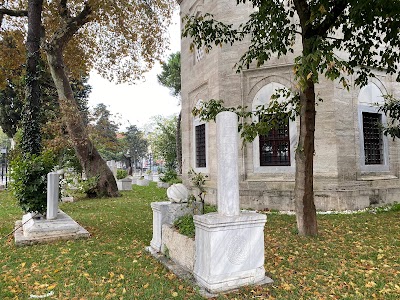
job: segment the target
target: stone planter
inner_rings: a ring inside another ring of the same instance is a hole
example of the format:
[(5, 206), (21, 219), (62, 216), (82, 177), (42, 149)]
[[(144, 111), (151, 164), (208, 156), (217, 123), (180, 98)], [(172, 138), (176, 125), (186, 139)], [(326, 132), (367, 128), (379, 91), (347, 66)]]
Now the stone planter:
[(132, 180), (129, 178), (125, 178), (117, 181), (118, 190), (132, 190)]
[(181, 234), (170, 225), (164, 224), (162, 227), (162, 243), (161, 252), (168, 257), (191, 272), (193, 272), (194, 268), (195, 254), (195, 240)]
[(153, 180), (155, 182), (159, 182), (160, 181), (159, 177), (161, 177), (157, 174), (158, 175), (153, 175), (152, 181)]
[(149, 180), (143, 179), (138, 179), (136, 183), (138, 186), (148, 186), (149, 184)]
[(151, 181), (153, 180), (153, 175), (151, 174), (146, 174), (145, 176), (144, 174), (144, 179)]
[(159, 181), (158, 183), (157, 181), (157, 187), (160, 188), (169, 188), (170, 186), (170, 184), (166, 182)]

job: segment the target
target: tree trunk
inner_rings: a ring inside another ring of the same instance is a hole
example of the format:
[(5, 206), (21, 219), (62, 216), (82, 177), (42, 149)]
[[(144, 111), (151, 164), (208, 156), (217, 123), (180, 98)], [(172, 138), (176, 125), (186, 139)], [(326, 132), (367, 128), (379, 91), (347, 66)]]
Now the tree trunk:
[(177, 119), (176, 132), (176, 146), (177, 164), (177, 170), (178, 174), (182, 174), (182, 148), (181, 129), (181, 112), (180, 112)]
[(43, 0), (28, 0), (28, 30), (26, 46), (27, 50), (26, 84), (25, 93), (26, 102), (24, 106), (22, 124), (23, 131), (22, 142), (22, 150), (24, 153), (39, 154), (41, 151), (41, 137), (40, 120), (41, 94), (39, 82), (40, 72), (40, 47), (42, 28), (41, 16), (42, 12)]
[(46, 48), (46, 52), (49, 66), (59, 97), (59, 103), (64, 122), (67, 126), (68, 133), (78, 158), (83, 169), (88, 177), (98, 177), (97, 187), (90, 192), (89, 196), (103, 196), (114, 197), (119, 195), (116, 181), (113, 174), (92, 143), (89, 138), (71, 88), (68, 77), (67, 77), (63, 60), (62, 51), (57, 45), (49, 44)]
[(296, 215), (298, 231), (300, 235), (318, 235), (316, 212), (314, 201), (313, 180), (314, 137), (315, 129), (315, 94), (314, 83), (310, 80), (307, 81), (307, 86), (304, 91), (300, 93), (300, 130), (299, 141), (296, 153), (295, 196)]

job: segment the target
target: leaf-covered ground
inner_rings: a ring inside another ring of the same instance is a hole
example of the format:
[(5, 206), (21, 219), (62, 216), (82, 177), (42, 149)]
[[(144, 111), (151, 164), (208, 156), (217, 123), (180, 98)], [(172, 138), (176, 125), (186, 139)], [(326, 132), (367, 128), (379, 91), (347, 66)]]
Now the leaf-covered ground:
[[(72, 241), (16, 248), (12, 236), (0, 239), (0, 299), (29, 299), (30, 295), (43, 295), (54, 292), (48, 299), (203, 299), (193, 286), (177, 278), (151, 257), (144, 249), (150, 242), (152, 231), (152, 214), (149, 202), (164, 200), (165, 190), (152, 187), (134, 187), (134, 191), (124, 192), (123, 197), (111, 199), (94, 199), (62, 204), (61, 208), (93, 234), (89, 240)], [(219, 296), (219, 299), (400, 299), (400, 212), (387, 212), (379, 214), (331, 215), (318, 216), (320, 235), (315, 238), (303, 238), (296, 235), (294, 216), (269, 215), (265, 232), (265, 268), (275, 284), (261, 287), (247, 287), (235, 292)], [(0, 238), (13, 230), (14, 222), (23, 215), (9, 192), (0, 192)]]

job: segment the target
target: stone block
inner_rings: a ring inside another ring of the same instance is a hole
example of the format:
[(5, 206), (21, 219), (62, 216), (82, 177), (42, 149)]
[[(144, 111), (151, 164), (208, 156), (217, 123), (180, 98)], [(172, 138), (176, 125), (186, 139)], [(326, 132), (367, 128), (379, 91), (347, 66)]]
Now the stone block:
[(16, 245), (21, 246), (41, 243), (45, 243), (58, 240), (63, 240), (85, 238), (91, 237), (90, 236), (89, 232), (82, 227), (69, 216), (60, 210), (58, 211), (57, 218), (50, 220), (43, 218), (38, 219), (32, 218), (34, 214), (30, 213), (24, 215), (22, 221), (16, 221), (16, 230), (14, 236)]
[(173, 202), (155, 202), (151, 203), (151, 207), (153, 211), (153, 235), (152, 239), (150, 243), (151, 247), (156, 251), (160, 253), (162, 244), (162, 226), (165, 224), (171, 224), (179, 217), (189, 213), (191, 211), (190, 207), (185, 204), (171, 203)]
[(192, 272), (194, 268), (195, 252), (195, 240), (181, 234), (170, 225), (165, 223), (162, 227), (162, 243), (161, 252), (175, 262)]
[(199, 284), (205, 287), (209, 292), (214, 293), (235, 289), (245, 285), (256, 284), (260, 282), (272, 281), (265, 277), (264, 260), (264, 226), (266, 222), (266, 216), (252, 212), (243, 212), (236, 216), (224, 216), (214, 213), (204, 215), (194, 216), (194, 220), (196, 228), (196, 259), (194, 269), (194, 276)]

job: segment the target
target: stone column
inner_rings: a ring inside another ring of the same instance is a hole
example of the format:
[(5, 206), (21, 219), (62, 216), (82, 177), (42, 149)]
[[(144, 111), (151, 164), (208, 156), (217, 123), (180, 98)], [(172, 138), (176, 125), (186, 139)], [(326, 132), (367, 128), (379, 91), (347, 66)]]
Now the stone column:
[(217, 198), (218, 204), (218, 213), (213, 213), (202, 215), (195, 215), (194, 220), (196, 231), (195, 235), (196, 251), (196, 256), (193, 274), (199, 284), (212, 293), (225, 291), (238, 288), (245, 285), (272, 282), (269, 278), (265, 276), (264, 261), (264, 228), (267, 216), (253, 212), (240, 212), (239, 203), (238, 149), (237, 114), (230, 112), (222, 112), (217, 115), (217, 142), (218, 164), (218, 194)]
[(216, 116), (217, 132), (217, 150), (218, 172), (217, 182), (218, 192), (217, 196), (218, 212), (220, 215), (229, 216), (236, 216), (240, 214), (239, 195), (239, 185), (238, 162), (238, 119), (236, 113), (230, 112), (221, 112)]
[(59, 190), (59, 174), (56, 172), (51, 172), (47, 174), (47, 208), (46, 219), (50, 220), (58, 218), (57, 217), (58, 212)]

